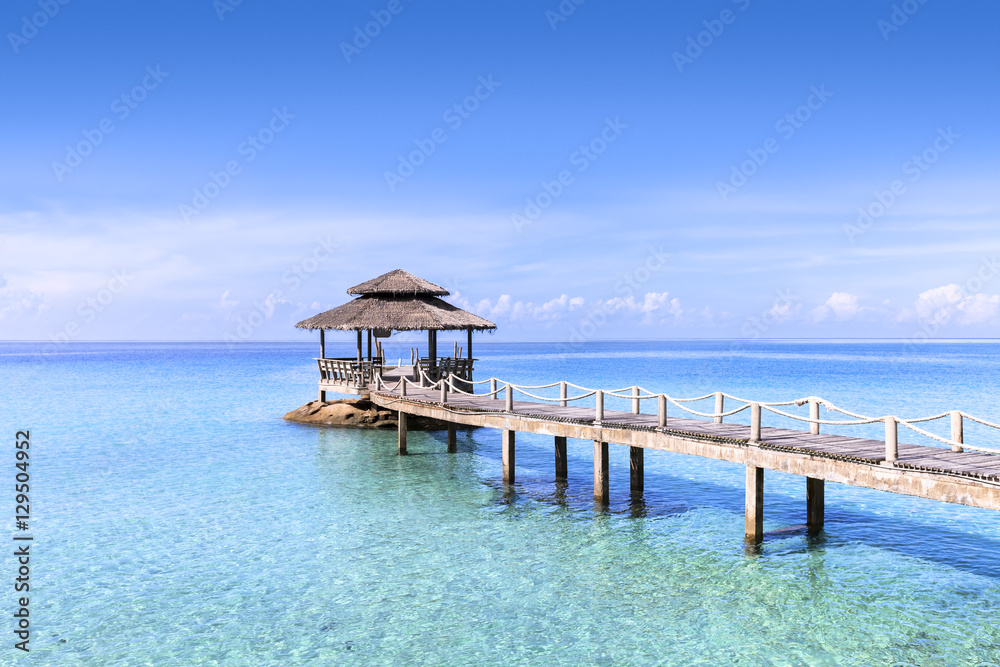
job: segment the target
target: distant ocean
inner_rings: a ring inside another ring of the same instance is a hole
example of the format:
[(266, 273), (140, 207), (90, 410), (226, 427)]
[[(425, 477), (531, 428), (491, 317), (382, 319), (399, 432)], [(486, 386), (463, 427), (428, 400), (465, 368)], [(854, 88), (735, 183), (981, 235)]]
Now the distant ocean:
[[(282, 421), (283, 414), (316, 397), (316, 344), (76, 344), (0, 343), (1, 414), (8, 444), (0, 470), (8, 545), (14, 531), (14, 434), (31, 429), (32, 523), (31, 650), (23, 665), (108, 665), (981, 665), (1000, 664), (1000, 513), (830, 484), (826, 487), (826, 532), (812, 539), (805, 534), (804, 479), (766, 472), (765, 541), (758, 556), (743, 546), (744, 468), (732, 464), (658, 452), (647, 454), (644, 503), (629, 503), (627, 448), (611, 446), (611, 505), (605, 510), (593, 504), (591, 442), (569, 441), (569, 487), (555, 488), (551, 438), (519, 434), (515, 495), (504, 497), (498, 432), (459, 431), (458, 454), (446, 454), (445, 433), (410, 433), (407, 458), (396, 456), (395, 433), (310, 427)], [(720, 390), (769, 401), (817, 394), (857, 413), (921, 416), (956, 408), (1000, 422), (1000, 343), (938, 342), (908, 347), (894, 342), (755, 342), (703, 341), (500, 344), (476, 337), (477, 378), (496, 376), (529, 385), (561, 380), (610, 388), (635, 384), (680, 397)], [(14, 559), (7, 555), (2, 568), (3, 664), (14, 664)], [(389, 344), (386, 356), (409, 358), (408, 343)], [(351, 343), (328, 345), (328, 356), (350, 356)], [(971, 427), (966, 439), (989, 436)]]

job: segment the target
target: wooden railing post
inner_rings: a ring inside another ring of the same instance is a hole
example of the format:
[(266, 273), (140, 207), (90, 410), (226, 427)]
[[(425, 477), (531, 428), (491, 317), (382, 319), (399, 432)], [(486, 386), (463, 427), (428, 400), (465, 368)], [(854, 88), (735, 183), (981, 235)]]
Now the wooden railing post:
[[(964, 443), (964, 429), (963, 418), (961, 412), (956, 410), (951, 412), (951, 441), (959, 443)], [(964, 448), (958, 445), (952, 444), (952, 451), (957, 452), (963, 452)]]
[(568, 398), (567, 383), (563, 380), (560, 384), (560, 403), (561, 407), (567, 407), (567, 396)]
[(660, 394), (658, 397), (658, 428), (665, 428), (667, 420), (667, 398), (665, 394)]
[(723, 418), (721, 415), (724, 411), (724, 396), (722, 392), (717, 392), (715, 398), (715, 415), (714, 422), (719, 424), (723, 423)]
[(511, 384), (507, 383), (505, 386), (505, 408), (507, 412), (514, 412), (513, 401), (513, 389)]
[(447, 401), (448, 393), (447, 372), (441, 376), (440, 383), (440, 401), (443, 405)]
[[(810, 399), (809, 404), (809, 415), (811, 420), (819, 420), (819, 402), (814, 399)], [(820, 424), (815, 422), (810, 422), (810, 433), (817, 436), (820, 432)]]
[(595, 421), (599, 422), (603, 421), (604, 411), (604, 394), (602, 390), (596, 390), (596, 400)]
[(405, 378), (401, 378), (400, 383), (400, 397), (406, 397), (407, 393), (407, 383)]
[(750, 404), (751, 417), (750, 436), (750, 442), (756, 444), (761, 442), (761, 405), (755, 402)]
[(640, 390), (638, 386), (633, 386), (632, 391), (632, 410), (633, 414), (639, 414), (641, 411), (639, 395), (640, 395)]
[(898, 461), (898, 430), (896, 418), (891, 416), (885, 418), (885, 439), (886, 451), (885, 458), (886, 462), (892, 463)]

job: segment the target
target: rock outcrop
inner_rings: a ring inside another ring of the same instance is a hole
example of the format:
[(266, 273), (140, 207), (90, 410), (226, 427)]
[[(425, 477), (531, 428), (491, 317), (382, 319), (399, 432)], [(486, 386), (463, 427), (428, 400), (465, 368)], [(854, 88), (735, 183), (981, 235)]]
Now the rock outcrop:
[[(398, 427), (398, 412), (377, 405), (366, 397), (357, 399), (341, 399), (329, 401), (312, 401), (286, 414), (284, 419), (300, 423), (318, 425), (355, 428), (394, 429)], [(407, 430), (443, 430), (447, 428), (447, 422), (418, 416), (410, 415), (407, 421)]]

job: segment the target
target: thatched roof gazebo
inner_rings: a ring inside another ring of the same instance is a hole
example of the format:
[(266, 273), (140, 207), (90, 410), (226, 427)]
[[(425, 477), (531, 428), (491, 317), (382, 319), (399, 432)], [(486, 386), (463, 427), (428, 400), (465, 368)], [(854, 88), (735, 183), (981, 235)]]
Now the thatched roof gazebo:
[[(321, 373), (320, 391), (321, 401), (325, 396), (324, 385), (335, 384), (342, 389), (329, 388), (341, 392), (344, 387), (355, 390), (349, 393), (360, 393), (385, 366), (380, 354), (372, 355), (372, 338), (388, 338), (393, 331), (428, 331), (428, 353), (426, 358), (417, 357), (414, 363), (419, 363), (428, 374), (435, 376), (443, 370), (471, 381), (472, 363), (472, 331), (492, 331), (497, 327), (494, 323), (459, 308), (439, 298), (451, 294), (445, 288), (398, 269), (350, 288), (347, 293), (359, 297), (343, 305), (299, 322), (297, 328), (320, 331), (321, 352), (318, 361)], [(357, 359), (328, 359), (325, 354), (325, 331), (331, 329), (357, 331)], [(442, 330), (467, 330), (467, 358), (437, 358), (437, 332)], [(363, 339), (367, 331), (367, 361), (363, 356)]]

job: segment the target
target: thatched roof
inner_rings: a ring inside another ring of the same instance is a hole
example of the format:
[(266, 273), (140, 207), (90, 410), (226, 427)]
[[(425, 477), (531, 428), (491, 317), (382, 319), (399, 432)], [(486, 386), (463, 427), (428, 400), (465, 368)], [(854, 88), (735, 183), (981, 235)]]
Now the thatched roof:
[(451, 292), (439, 286), (402, 270), (398, 269), (384, 274), (378, 277), (348, 289), (347, 293), (353, 295), (372, 295), (376, 294), (393, 295), (411, 295), (447, 296)]
[(369, 294), (353, 300), (343, 305), (297, 323), (296, 328), (310, 329), (368, 330), (375, 329), (403, 331), (414, 330), (495, 330), (495, 324), (433, 296), (402, 296), (378, 294)]

